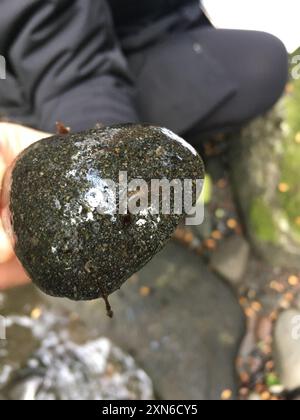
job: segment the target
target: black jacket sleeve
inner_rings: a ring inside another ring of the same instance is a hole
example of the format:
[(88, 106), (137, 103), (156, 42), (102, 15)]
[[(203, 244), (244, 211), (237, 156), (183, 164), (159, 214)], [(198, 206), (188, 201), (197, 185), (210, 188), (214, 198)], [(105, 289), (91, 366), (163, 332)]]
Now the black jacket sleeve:
[(55, 121), (59, 120), (72, 127), (74, 131), (89, 128), (97, 123), (136, 122), (138, 118), (134, 102), (134, 87), (130, 77), (126, 60), (119, 47), (115, 34), (109, 8), (105, 0), (2, 0), (0, 4), (0, 53), (7, 59), (7, 80), (0, 83), (0, 109), (8, 114), (8, 117), (22, 119), (22, 115), (34, 115), (37, 128), (50, 131), (54, 130)]

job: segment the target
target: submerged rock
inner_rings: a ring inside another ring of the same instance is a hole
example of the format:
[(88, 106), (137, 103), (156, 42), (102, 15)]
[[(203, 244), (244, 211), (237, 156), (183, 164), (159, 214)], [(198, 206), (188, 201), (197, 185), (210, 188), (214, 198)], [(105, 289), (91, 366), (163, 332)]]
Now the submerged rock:
[[(78, 300), (89, 300), (107, 296), (120, 287), (124, 281), (141, 268), (164, 246), (182, 217), (174, 211), (164, 215), (161, 209), (154, 215), (151, 191), (151, 180), (192, 180), (193, 202), (196, 203), (196, 180), (203, 179), (204, 171), (202, 160), (190, 145), (167, 129), (142, 125), (125, 125), (97, 129), (75, 134), (59, 135), (36, 142), (22, 153), (12, 168), (8, 213), (16, 254), (35, 284), (50, 295)], [(173, 193), (171, 195), (171, 210), (175, 206)], [(138, 184), (131, 184), (133, 180), (144, 180)], [(124, 203), (129, 206), (128, 214), (124, 208)]]

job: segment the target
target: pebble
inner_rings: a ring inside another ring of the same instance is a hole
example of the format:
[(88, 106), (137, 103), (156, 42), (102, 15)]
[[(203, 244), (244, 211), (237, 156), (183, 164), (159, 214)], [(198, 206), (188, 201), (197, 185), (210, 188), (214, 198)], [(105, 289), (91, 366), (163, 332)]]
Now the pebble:
[(276, 367), (280, 377), (280, 381), (286, 390), (291, 391), (299, 387), (300, 387), (300, 311), (293, 309), (282, 312), (277, 321), (275, 329), (275, 341)]
[[(37, 142), (24, 151), (17, 160), (12, 171), (12, 184), (10, 194), (10, 213), (12, 219), (16, 254), (33, 281), (43, 291), (51, 296), (65, 297), (75, 300), (90, 300), (107, 296), (119, 288), (133, 274), (140, 270), (168, 241), (184, 214), (163, 214), (161, 208), (158, 215), (151, 214), (152, 203), (148, 195), (153, 179), (182, 180), (204, 180), (204, 164), (193, 147), (169, 130), (153, 126), (129, 124), (90, 130), (82, 133), (57, 135)], [(139, 201), (137, 213), (120, 214), (119, 198), (108, 180), (113, 180), (118, 189), (127, 178), (128, 205)], [(130, 188), (129, 182), (138, 179), (146, 181), (141, 188)], [(108, 315), (112, 314), (107, 300)]]
[(243, 277), (246, 271), (248, 261), (250, 252), (250, 247), (247, 241), (242, 237), (238, 235), (234, 235), (222, 242), (216, 251), (213, 255), (211, 261), (211, 265), (212, 269), (222, 276), (225, 279), (235, 286), (239, 284)]

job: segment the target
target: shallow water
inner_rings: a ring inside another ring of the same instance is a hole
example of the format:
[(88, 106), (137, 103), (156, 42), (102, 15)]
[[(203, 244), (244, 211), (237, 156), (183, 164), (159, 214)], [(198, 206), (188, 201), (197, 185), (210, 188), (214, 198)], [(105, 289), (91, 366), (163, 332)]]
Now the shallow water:
[(124, 352), (105, 337), (98, 337), (96, 329), (91, 330), (79, 319), (78, 315), (61, 307), (55, 307), (31, 286), (0, 294), (0, 313), (5, 319), (6, 340), (0, 340), (0, 399), (23, 400), (90, 400), (113, 399), (153, 399), (153, 389), (151, 380), (143, 370), (138, 367), (133, 358)]

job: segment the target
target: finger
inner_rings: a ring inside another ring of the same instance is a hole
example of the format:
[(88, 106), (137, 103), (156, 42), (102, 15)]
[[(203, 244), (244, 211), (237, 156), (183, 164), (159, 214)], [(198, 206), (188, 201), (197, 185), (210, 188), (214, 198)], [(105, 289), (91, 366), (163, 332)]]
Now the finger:
[(51, 136), (50, 134), (40, 131), (19, 125), (14, 125), (16, 126), (12, 128), (12, 132), (13, 130), (15, 134), (15, 141), (11, 142), (10, 142), (12, 153), (13, 158), (14, 158), (23, 150), (32, 144), (44, 138)]
[(0, 290), (5, 290), (5, 289), (23, 285), (28, 283), (31, 281), (16, 257), (0, 265)]
[(3, 177), (5, 172), (6, 166), (4, 160), (1, 155), (1, 151), (0, 153), (0, 192), (1, 190), (1, 185)]
[(10, 137), (12, 141), (12, 130), (10, 127), (16, 125), (14, 124), (0, 122), (0, 157), (4, 162), (6, 166), (13, 158), (11, 147), (12, 142), (10, 141)]
[(5, 262), (11, 258), (13, 257), (14, 253), (10, 240), (6, 234), (4, 230), (0, 219), (0, 264)]
[(0, 155), (4, 160), (7, 166), (11, 163), (19, 153), (32, 144), (41, 139), (51, 136), (51, 134), (41, 131), (37, 130), (17, 124), (11, 123), (5, 123), (1, 122), (0, 125)]

